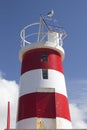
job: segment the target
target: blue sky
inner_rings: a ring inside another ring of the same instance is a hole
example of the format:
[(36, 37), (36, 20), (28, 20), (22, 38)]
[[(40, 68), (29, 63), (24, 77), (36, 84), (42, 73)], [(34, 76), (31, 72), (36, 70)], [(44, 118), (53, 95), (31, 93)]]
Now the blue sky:
[[(61, 25), (64, 26), (65, 30), (66, 31), (68, 35), (64, 42), (65, 55), (65, 59), (63, 63), (65, 74), (66, 82), (68, 93), (70, 103), (76, 104), (75, 105), (74, 109), (78, 107), (79, 111), (83, 112), (83, 106), (84, 108), (85, 109), (87, 106), (87, 102), (86, 98), (87, 98), (86, 94), (87, 88), (87, 57), (86, 59), (87, 53), (87, 0), (36, 0), (0, 0), (0, 72), (4, 79), (9, 81), (13, 81), (14, 79), (17, 83), (19, 83), (20, 75), (20, 68), (21, 66), (18, 57), (20, 46), (20, 32), (23, 27), (31, 23), (37, 22), (39, 21), (39, 17), (41, 13), (46, 13), (53, 9), (55, 14), (54, 13), (54, 18), (58, 20)], [(87, 120), (85, 116), (83, 121), (87, 122)], [(87, 113), (86, 109), (84, 111), (85, 115)]]
[(10, 0), (0, 0), (0, 70), (4, 72), (5, 74), (6, 79), (10, 79), (12, 80), (14, 79), (18, 81), (19, 79), (20, 68), (20, 64), (18, 60), (18, 55), (20, 47), (20, 38), (19, 34), (22, 28), (30, 23), (39, 21), (39, 17), (40, 13), (48, 12), (53, 8), (55, 13), (54, 17), (60, 22), (62, 26), (64, 26), (66, 31), (68, 35), (64, 42), (64, 47), (66, 55), (64, 62), (63, 61), (65, 73), (67, 79), (79, 79), (86, 78), (87, 75), (86, 70), (87, 63), (86, 60), (87, 50), (86, 52), (87, 44), (86, 28), (87, 24), (87, 1), (85, 0), (84, 1), (80, 0), (72, 1), (74, 0), (51, 0), (53, 1), (48, 0), (44, 1), (38, 0), (37, 1), (33, 0), (25, 0), (27, 1), (21, 0), (14, 0), (16, 1)]

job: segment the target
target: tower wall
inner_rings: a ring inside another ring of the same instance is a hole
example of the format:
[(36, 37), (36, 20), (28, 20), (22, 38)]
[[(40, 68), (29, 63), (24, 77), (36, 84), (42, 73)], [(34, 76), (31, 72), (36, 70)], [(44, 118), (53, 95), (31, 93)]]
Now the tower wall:
[(25, 51), (25, 52), (22, 57), (22, 66), (21, 70), (20, 87), (20, 91), (19, 104), (18, 113), (17, 128), (26, 129), (38, 129), (40, 128), (45, 129), (43, 128), (50, 129), (67, 128), (71, 128), (71, 123), (69, 111), (68, 100), (66, 91), (66, 87), (65, 82), (63, 69), (62, 64), (62, 59), (60, 53), (53, 49), (49, 47), (50, 48), (41, 47), (43, 48), (37, 48)]

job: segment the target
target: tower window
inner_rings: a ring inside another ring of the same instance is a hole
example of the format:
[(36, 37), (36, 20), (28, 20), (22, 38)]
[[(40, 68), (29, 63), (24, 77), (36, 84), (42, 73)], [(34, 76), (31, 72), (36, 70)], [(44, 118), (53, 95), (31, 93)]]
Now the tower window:
[(48, 70), (46, 69), (42, 69), (42, 75), (43, 79), (48, 79)]
[(43, 53), (41, 57), (41, 61), (43, 62), (48, 61), (48, 57), (46, 53)]

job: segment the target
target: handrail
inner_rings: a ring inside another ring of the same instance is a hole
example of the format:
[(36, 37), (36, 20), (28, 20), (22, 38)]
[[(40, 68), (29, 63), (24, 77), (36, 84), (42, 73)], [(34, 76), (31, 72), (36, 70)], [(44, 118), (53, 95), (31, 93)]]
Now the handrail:
[[(35, 42), (39, 43), (40, 42), (46, 40), (48, 39), (46, 39), (48, 34), (49, 34), (49, 31), (51, 31), (55, 32), (56, 31), (54, 30), (46, 30), (48, 31), (44, 30), (43, 31), (43, 27), (41, 30), (41, 26), (45, 26), (43, 25), (45, 24), (41, 25), (41, 23), (33, 23), (31, 24), (30, 24), (26, 26), (22, 29), (20, 33), (21, 41), (22, 44), (21, 47), (26, 46), (26, 44), (31, 44), (31, 41), (34, 40), (35, 40), (36, 37), (33, 37), (33, 39), (31, 39), (31, 37), (29, 42), (28, 39), (28, 38), (35, 35), (37, 35), (37, 38)], [(63, 41), (63, 40), (67, 35), (65, 31), (64, 30), (62, 31), (56, 32), (57, 34), (58, 32), (59, 37), (58, 35), (59, 42), (59, 46), (60, 44), (62, 47)], [(29, 27), (36, 26), (37, 26), (38, 24), (38, 30), (35, 30), (34, 28), (34, 32), (33, 32), (29, 34), (28, 31), (30, 30), (26, 30), (31, 28)], [(32, 43), (34, 43), (33, 41)]]
[(20, 35), (21, 39), (24, 44), (26, 43), (31, 44), (30, 42), (26, 40), (26, 38), (31, 36), (34, 35), (38, 34), (38, 31), (37, 33), (33, 33), (28, 35), (25, 35), (26, 31), (26, 29), (27, 29), (33, 26), (41, 24), (39, 23), (32, 23), (34, 24), (30, 24), (26, 26), (21, 30)]

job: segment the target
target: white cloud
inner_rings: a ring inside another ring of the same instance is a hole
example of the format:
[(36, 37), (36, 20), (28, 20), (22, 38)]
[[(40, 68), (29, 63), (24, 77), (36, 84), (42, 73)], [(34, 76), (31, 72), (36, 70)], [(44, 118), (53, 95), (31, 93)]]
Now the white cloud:
[(67, 81), (67, 86), (68, 94), (70, 105), (71, 116), (72, 120), (73, 128), (78, 129), (76, 128), (81, 128), (85, 129), (86, 128), (87, 130), (87, 79), (83, 79), (79, 80), (75, 80)]
[(7, 109), (8, 101), (10, 101), (11, 116), (11, 128), (15, 128), (16, 116), (17, 110), (17, 106), (18, 102), (17, 104), (18, 98), (18, 86), (15, 81), (9, 81), (5, 79), (2, 77), (2, 73), (1, 72), (0, 81), (0, 130), (4, 130), (6, 128), (7, 124)]
[(0, 79), (4, 77), (2, 76), (5, 76), (5, 73), (0, 70)]
[(85, 117), (86, 111), (83, 111), (85, 110), (80, 108), (75, 104), (70, 104), (70, 110), (72, 122), (72, 126), (74, 129), (78, 129), (76, 128), (80, 129), (83, 128), (81, 129), (86, 129), (87, 127), (87, 122), (85, 122)]

